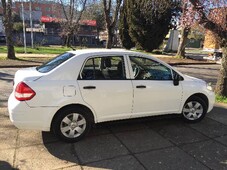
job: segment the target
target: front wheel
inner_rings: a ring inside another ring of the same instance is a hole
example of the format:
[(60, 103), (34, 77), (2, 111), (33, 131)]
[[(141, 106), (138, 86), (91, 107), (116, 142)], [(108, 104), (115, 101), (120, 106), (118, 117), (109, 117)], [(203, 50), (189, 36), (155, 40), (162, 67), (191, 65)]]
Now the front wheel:
[(207, 112), (207, 106), (205, 102), (200, 98), (196, 96), (192, 96), (194, 97), (189, 98), (186, 102), (182, 110), (182, 116), (185, 121), (193, 123), (201, 121), (204, 117)]
[(85, 110), (78, 108), (67, 108), (60, 111), (59, 112), (56, 117), (53, 121), (53, 125), (52, 127), (55, 134), (59, 139), (64, 141), (67, 142), (74, 142), (78, 141), (84, 137), (89, 131), (91, 127), (92, 122), (90, 116)]

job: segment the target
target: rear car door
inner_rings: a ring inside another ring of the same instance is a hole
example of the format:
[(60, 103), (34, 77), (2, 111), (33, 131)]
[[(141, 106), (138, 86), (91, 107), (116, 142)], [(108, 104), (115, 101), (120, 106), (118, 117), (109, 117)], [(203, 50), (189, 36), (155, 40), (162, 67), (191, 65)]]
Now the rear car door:
[(98, 122), (118, 119), (127, 118), (131, 117), (133, 95), (132, 82), (125, 77), (127, 77), (125, 63), (125, 57), (120, 55), (115, 56), (113, 55), (104, 55), (100, 56), (94, 56), (90, 57), (86, 60), (84, 65), (79, 76), (78, 81), (83, 100), (95, 110)]

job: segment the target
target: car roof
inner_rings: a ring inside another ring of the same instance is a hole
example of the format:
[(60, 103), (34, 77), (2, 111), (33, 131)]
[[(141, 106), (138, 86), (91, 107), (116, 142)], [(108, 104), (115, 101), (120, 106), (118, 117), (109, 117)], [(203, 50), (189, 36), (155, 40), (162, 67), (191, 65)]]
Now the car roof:
[(113, 53), (119, 54), (117, 53), (121, 54), (132, 53), (138, 53), (136, 52), (122, 49), (84, 49), (80, 50), (70, 51), (67, 51), (76, 55), (87, 54), (92, 54), (90, 53), (94, 54), (98, 54), (96, 55), (101, 54), (106, 54), (104, 53), (109, 54)]

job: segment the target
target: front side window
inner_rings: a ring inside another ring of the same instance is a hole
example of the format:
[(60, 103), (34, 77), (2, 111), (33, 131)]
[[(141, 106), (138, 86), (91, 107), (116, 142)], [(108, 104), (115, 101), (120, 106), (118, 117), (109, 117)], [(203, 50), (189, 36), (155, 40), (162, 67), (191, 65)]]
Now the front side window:
[(124, 60), (122, 56), (108, 56), (106, 57), (97, 57), (91, 58), (87, 60), (83, 69), (80, 76), (80, 79), (85, 80), (121, 80), (126, 79), (125, 71)]
[(75, 55), (76, 54), (68, 53), (69, 52), (61, 54), (47, 62), (48, 63), (45, 63), (42, 65), (38, 67), (36, 67), (36, 70), (42, 73), (46, 73), (52, 70), (61, 64)]
[(156, 61), (149, 59), (140, 57), (130, 56), (131, 65), (133, 70), (134, 78), (136, 80), (157, 80), (172, 80), (172, 74), (171, 69), (170, 69), (167, 67)]

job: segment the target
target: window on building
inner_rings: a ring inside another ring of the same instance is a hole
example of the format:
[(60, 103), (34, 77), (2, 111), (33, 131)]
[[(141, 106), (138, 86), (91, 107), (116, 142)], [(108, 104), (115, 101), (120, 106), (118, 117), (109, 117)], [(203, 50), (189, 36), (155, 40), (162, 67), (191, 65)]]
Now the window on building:
[(46, 7), (46, 11), (50, 11), (50, 7)]
[(39, 7), (35, 7), (36, 12), (37, 11), (40, 11), (42, 9)]

